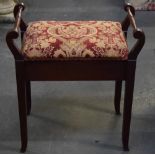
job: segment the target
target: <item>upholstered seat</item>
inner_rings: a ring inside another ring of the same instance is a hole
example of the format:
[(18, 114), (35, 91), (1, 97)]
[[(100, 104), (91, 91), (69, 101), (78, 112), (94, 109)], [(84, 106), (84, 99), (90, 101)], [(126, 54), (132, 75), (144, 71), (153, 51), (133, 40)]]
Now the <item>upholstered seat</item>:
[(102, 21), (60, 21), (62, 22), (54, 21), (36, 21), (29, 24), (24, 36), (22, 48), (22, 53), (26, 58), (31, 59), (41, 59), (64, 58), (79, 58), (84, 57), (99, 58), (103, 58), (125, 60), (128, 58), (128, 49), (125, 37), (124, 36), (120, 22)]

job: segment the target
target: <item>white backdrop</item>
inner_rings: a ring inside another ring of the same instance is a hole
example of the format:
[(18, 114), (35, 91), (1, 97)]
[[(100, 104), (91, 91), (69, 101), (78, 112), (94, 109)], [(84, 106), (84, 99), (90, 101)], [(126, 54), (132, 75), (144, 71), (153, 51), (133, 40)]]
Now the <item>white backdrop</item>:
[(155, 10), (155, 0), (127, 0), (125, 1), (129, 2), (136, 7), (137, 10)]

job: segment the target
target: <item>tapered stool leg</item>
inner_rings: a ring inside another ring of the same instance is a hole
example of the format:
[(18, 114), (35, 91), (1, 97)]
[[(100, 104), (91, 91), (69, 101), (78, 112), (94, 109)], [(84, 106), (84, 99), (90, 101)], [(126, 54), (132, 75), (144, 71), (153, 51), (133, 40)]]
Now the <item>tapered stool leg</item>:
[(21, 150), (20, 150), (22, 153), (26, 151), (27, 145), (27, 139), (28, 141), (27, 134), (27, 113), (26, 98), (26, 91), (25, 82), (22, 75), (22, 71), (21, 68), (23, 67), (19, 67), (20, 63), (16, 69), (17, 69), (16, 73), (17, 75), (16, 79), (17, 77), (17, 86), (18, 102), (19, 113), (20, 125), (21, 141)]
[(130, 129), (131, 117), (132, 107), (133, 95), (134, 87), (135, 71), (135, 64), (133, 64), (135, 63), (131, 64), (128, 70), (127, 77), (127, 79), (125, 83), (125, 94), (124, 105), (123, 120), (122, 137), (122, 139), (124, 151), (128, 151), (129, 149), (129, 137)]
[(26, 84), (26, 97), (27, 111), (27, 115), (30, 115), (31, 109), (31, 85), (30, 81), (27, 81)]
[(114, 101), (115, 111), (118, 116), (120, 113), (120, 107), (121, 95), (122, 85), (122, 81), (116, 81), (115, 84), (115, 96)]

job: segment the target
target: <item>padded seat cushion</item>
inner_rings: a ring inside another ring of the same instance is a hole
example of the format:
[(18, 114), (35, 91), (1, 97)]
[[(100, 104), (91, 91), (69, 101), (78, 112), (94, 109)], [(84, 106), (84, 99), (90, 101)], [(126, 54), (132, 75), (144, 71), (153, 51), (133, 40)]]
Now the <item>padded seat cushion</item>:
[(64, 58), (80, 58), (82, 57), (101, 58), (125, 60), (128, 58), (128, 49), (125, 37), (120, 23), (119, 22), (103, 21), (37, 21), (35, 22), (29, 23), (29, 25), (23, 39), (22, 53), (26, 58), (31, 59), (41, 59)]

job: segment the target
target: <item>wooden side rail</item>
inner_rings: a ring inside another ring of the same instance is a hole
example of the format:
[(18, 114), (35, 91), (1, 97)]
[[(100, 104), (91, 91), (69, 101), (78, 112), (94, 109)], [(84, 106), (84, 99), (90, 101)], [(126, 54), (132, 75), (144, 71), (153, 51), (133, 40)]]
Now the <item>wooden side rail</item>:
[(131, 26), (133, 29), (133, 35), (136, 40), (137, 38), (137, 42), (136, 43), (131, 50), (129, 54), (129, 59), (133, 59), (135, 60), (138, 56), (140, 52), (144, 45), (145, 41), (145, 35), (143, 31), (137, 27), (136, 22), (134, 17), (135, 15), (135, 10), (133, 6), (129, 3), (126, 3), (124, 8), (125, 10), (128, 14), (124, 21), (122, 23), (122, 28), (126, 37), (127, 37), (127, 32), (130, 25), (131, 25)]
[(15, 6), (14, 10), (14, 14), (15, 20), (14, 28), (10, 31), (7, 33), (6, 37), (6, 41), (9, 48), (14, 56), (16, 60), (22, 60), (23, 58), (20, 51), (21, 51), (16, 45), (14, 41), (15, 38), (16, 40), (19, 36), (19, 30), (21, 30), (21, 38), (23, 38), (23, 35), (27, 28), (27, 26), (24, 21), (23, 22), (21, 15), (22, 17), (22, 11), (24, 11), (25, 7), (23, 3), (19, 3)]

